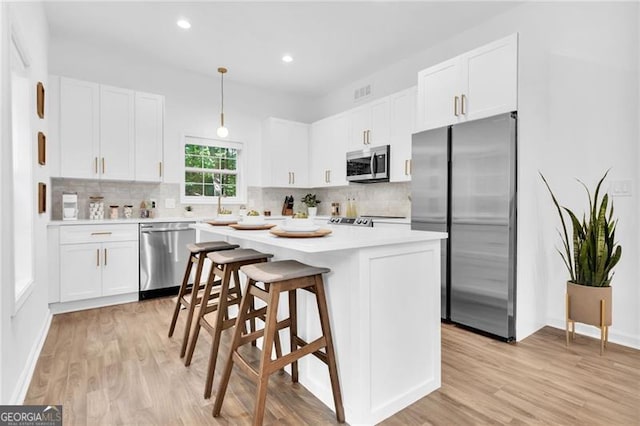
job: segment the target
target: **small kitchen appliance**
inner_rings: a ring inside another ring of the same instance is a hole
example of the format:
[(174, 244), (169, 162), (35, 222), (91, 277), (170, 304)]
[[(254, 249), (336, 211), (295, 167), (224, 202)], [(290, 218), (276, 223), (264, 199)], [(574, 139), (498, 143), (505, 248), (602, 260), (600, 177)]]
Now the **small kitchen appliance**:
[(78, 220), (78, 197), (77, 192), (63, 192), (62, 200), (63, 214), (63, 220)]
[(334, 225), (346, 225), (366, 227), (373, 227), (374, 225), (373, 219), (369, 217), (352, 217), (354, 218), (346, 217), (331, 217), (328, 221), (329, 224)]
[(364, 183), (385, 182), (389, 182), (390, 148), (389, 144), (384, 146), (372, 147), (346, 153), (346, 163), (347, 181), (352, 182)]

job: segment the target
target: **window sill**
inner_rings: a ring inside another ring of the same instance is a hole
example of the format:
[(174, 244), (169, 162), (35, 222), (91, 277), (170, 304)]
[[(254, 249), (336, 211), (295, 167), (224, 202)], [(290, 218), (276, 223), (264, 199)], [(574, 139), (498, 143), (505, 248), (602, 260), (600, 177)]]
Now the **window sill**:
[[(208, 200), (196, 198), (197, 199), (192, 199), (181, 197), (180, 202), (187, 205), (212, 205), (214, 206), (218, 204), (218, 200)], [(239, 198), (232, 198), (228, 199), (224, 197), (220, 205), (238, 205), (247, 204), (246, 198), (241, 199)]]

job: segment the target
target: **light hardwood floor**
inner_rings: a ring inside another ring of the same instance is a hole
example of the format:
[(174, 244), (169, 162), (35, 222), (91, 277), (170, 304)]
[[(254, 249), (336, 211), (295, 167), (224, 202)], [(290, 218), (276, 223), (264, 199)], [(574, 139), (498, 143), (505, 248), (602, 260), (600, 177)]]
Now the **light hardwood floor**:
[[(158, 424), (162, 425), (250, 424), (254, 401), (255, 385), (238, 369), (234, 370), (220, 419), (211, 416), (213, 401), (202, 397), (210, 338), (206, 332), (201, 336), (191, 366), (186, 368), (179, 357), (180, 339), (166, 337), (173, 305), (172, 298), (147, 301), (55, 316), (25, 400), (25, 404), (64, 404), (64, 425)], [(476, 335), (450, 325), (442, 325), (443, 387), (384, 422), (389, 425), (535, 424), (623, 424), (640, 425), (640, 351), (611, 344), (603, 357), (599, 355), (598, 341), (579, 336), (567, 350), (564, 343), (564, 332), (548, 327), (517, 344), (507, 344)], [(288, 375), (273, 375), (270, 384), (264, 424), (336, 424), (334, 413), (301, 386), (291, 385)], [(225, 362), (229, 331), (224, 336), (219, 363)], [(185, 315), (181, 315), (177, 327), (183, 327)], [(219, 377), (217, 373), (214, 388), (215, 393)]]

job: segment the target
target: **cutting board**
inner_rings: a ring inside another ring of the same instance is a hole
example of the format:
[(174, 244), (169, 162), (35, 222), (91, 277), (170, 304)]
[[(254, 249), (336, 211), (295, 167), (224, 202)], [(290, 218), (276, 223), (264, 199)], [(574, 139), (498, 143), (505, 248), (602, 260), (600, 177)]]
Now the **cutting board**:
[(234, 220), (230, 221), (209, 221), (205, 222), (213, 226), (226, 226), (234, 224), (238, 223), (237, 222), (237, 220)]
[(290, 232), (277, 228), (278, 229), (273, 229), (269, 232), (279, 237), (292, 238), (308, 238), (323, 237), (332, 233), (332, 231), (328, 229), (320, 229), (316, 231), (310, 232)]

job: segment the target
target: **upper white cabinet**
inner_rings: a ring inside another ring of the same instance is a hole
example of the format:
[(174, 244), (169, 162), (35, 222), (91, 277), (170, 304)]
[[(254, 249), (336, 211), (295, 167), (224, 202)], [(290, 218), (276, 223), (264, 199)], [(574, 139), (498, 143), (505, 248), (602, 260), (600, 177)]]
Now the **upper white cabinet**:
[(415, 131), (417, 93), (417, 89), (415, 86), (411, 88), (394, 94), (389, 97), (390, 111), (390, 181), (394, 182), (411, 181), (411, 153), (412, 135)]
[(61, 97), (60, 102), (60, 154), (61, 176), (72, 178), (95, 178), (99, 177), (98, 159), (100, 155), (100, 92), (98, 84), (66, 78), (62, 78), (60, 84)]
[(161, 182), (163, 175), (163, 127), (164, 105), (164, 96), (137, 92), (135, 94), (135, 180), (140, 181)]
[(350, 137), (348, 142), (347, 151), (357, 150), (362, 149), (367, 146), (384, 145), (389, 143), (389, 98), (382, 98), (382, 99), (374, 101), (350, 111), (348, 114), (349, 118)]
[(349, 137), (349, 122), (347, 114), (341, 114), (315, 122), (311, 126), (311, 132), (309, 158), (309, 185), (313, 187), (347, 186), (348, 182), (346, 180), (346, 148)]
[(101, 85), (100, 92), (100, 173), (102, 178), (113, 180), (133, 180), (135, 175), (134, 164), (135, 155), (134, 138), (134, 105), (135, 93), (131, 90)]
[(513, 34), (447, 61), (418, 72), (418, 106), (417, 127), (418, 131), (454, 124), (458, 122), (478, 119), (517, 109), (517, 64), (518, 58), (517, 49), (518, 41), (517, 34)]
[(60, 81), (60, 177), (77, 178), (161, 182), (162, 175), (164, 97), (145, 93), (62, 77)]
[(263, 155), (264, 159), (262, 173), (262, 185), (266, 187), (308, 187), (308, 158), (309, 128), (308, 124), (285, 120), (271, 117), (264, 120), (262, 128), (263, 140)]

